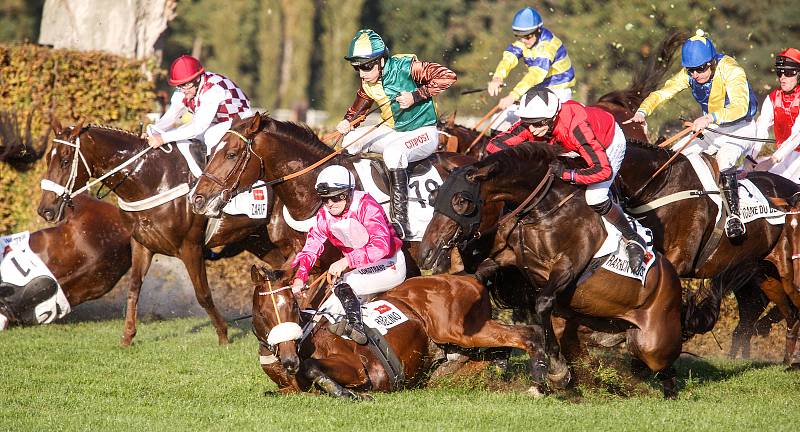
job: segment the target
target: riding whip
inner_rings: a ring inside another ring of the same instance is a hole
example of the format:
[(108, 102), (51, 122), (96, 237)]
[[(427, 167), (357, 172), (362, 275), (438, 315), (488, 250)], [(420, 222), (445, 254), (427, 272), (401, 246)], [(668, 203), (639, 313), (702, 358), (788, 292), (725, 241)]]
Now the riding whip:
[[(381, 108), (387, 104), (393, 102), (395, 99), (389, 99), (389, 100), (371, 109), (365, 113), (360, 115), (351, 121), (349, 122), (350, 126), (357, 124), (366, 119), (367, 116)], [(321, 139), (322, 141), (328, 143), (331, 138), (338, 136), (344, 136), (337, 130), (325, 135)]]
[[(468, 154), (472, 149), (480, 140), (493, 125), (494, 122), (490, 121), (486, 126), (480, 133), (467, 148), (464, 154)], [(485, 115), (484, 118), (488, 118), (493, 114), (501, 108), (497, 105)], [(480, 124), (485, 119), (481, 119)]]
[[(475, 88), (464, 90), (463, 89), (460, 93), (461, 95), (465, 95), (482, 92), (482, 91), (486, 90), (486, 87), (481, 87), (479, 88)], [(499, 87), (506, 87), (507, 85), (508, 84), (504, 83)]]

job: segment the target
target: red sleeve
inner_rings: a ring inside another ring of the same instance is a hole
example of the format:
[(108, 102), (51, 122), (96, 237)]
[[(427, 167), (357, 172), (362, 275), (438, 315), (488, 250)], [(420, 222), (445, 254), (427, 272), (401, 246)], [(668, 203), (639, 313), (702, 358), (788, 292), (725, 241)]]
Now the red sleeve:
[[(359, 86), (358, 90), (356, 94), (356, 98), (351, 106), (347, 111), (343, 118), (351, 122), (357, 117), (362, 114), (365, 114), (373, 103), (374, 101), (364, 92), (363, 88)], [(356, 127), (362, 122), (358, 122), (352, 126)]]
[(604, 148), (595, 135), (588, 121), (585, 110), (574, 110), (568, 128), (569, 139), (587, 164), (587, 168), (578, 169), (574, 171), (574, 178), (572, 178), (572, 172), (566, 169), (562, 175), (562, 179), (566, 181), (573, 181), (580, 184), (590, 184), (599, 183), (610, 179), (612, 174), (611, 166)]
[(498, 135), (491, 139), (487, 145), (486, 149), (489, 154), (495, 153), (525, 142), (534, 141), (533, 137), (528, 127), (521, 122), (517, 122), (509, 128), (509, 130)]

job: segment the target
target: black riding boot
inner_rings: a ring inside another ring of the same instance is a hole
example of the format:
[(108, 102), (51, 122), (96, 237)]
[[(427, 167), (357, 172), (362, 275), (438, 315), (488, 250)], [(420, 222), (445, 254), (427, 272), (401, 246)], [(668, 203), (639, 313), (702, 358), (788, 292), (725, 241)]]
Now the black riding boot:
[(731, 168), (721, 172), (720, 174), (723, 191), (730, 213), (725, 222), (725, 232), (728, 238), (735, 238), (743, 236), (746, 230), (744, 225), (739, 216), (739, 208), (738, 185), (737, 173), (736, 168)]
[(394, 223), (398, 236), (403, 239), (411, 236), (408, 218), (408, 176), (405, 169), (389, 169), (391, 185), (391, 217)]
[(630, 265), (632, 271), (637, 272), (640, 268), (644, 261), (645, 242), (639, 234), (634, 229), (629, 222), (620, 206), (609, 199), (600, 204), (589, 206), (596, 212), (602, 216), (619, 230), (626, 241), (626, 250)]
[(345, 312), (345, 319), (338, 321), (330, 326), (329, 330), (333, 333), (340, 336), (346, 336), (362, 346), (367, 343), (366, 331), (361, 318), (360, 304), (358, 299), (349, 284), (341, 283), (334, 287), (334, 293), (341, 302)]

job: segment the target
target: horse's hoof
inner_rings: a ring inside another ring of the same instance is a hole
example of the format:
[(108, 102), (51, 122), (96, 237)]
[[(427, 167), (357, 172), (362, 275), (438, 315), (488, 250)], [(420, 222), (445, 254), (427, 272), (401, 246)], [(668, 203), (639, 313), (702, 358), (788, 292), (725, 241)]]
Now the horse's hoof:
[(363, 401), (372, 402), (374, 401), (374, 397), (367, 393), (356, 393), (358, 400)]
[(548, 379), (551, 385), (555, 388), (564, 390), (567, 387), (571, 380), (571, 375), (570, 371), (568, 367), (564, 366), (563, 370), (552, 373), (548, 373)]
[(536, 399), (544, 398), (545, 394), (545, 393), (538, 388), (536, 385), (529, 387), (529, 388), (526, 392), (526, 393)]
[(219, 336), (218, 341), (219, 345), (221, 346), (225, 346), (229, 344), (230, 343), (228, 338), (226, 334), (225, 336)]
[(784, 370), (787, 372), (795, 372), (800, 371), (800, 363), (794, 363), (790, 365)]

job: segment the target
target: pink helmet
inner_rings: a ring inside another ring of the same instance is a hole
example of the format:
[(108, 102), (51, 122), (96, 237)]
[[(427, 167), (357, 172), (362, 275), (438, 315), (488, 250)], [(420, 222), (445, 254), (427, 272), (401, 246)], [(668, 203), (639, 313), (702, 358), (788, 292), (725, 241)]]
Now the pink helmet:
[(174, 60), (170, 68), (170, 72), (168, 84), (172, 86), (176, 86), (184, 84), (193, 80), (205, 71), (198, 59), (188, 55), (182, 55)]

